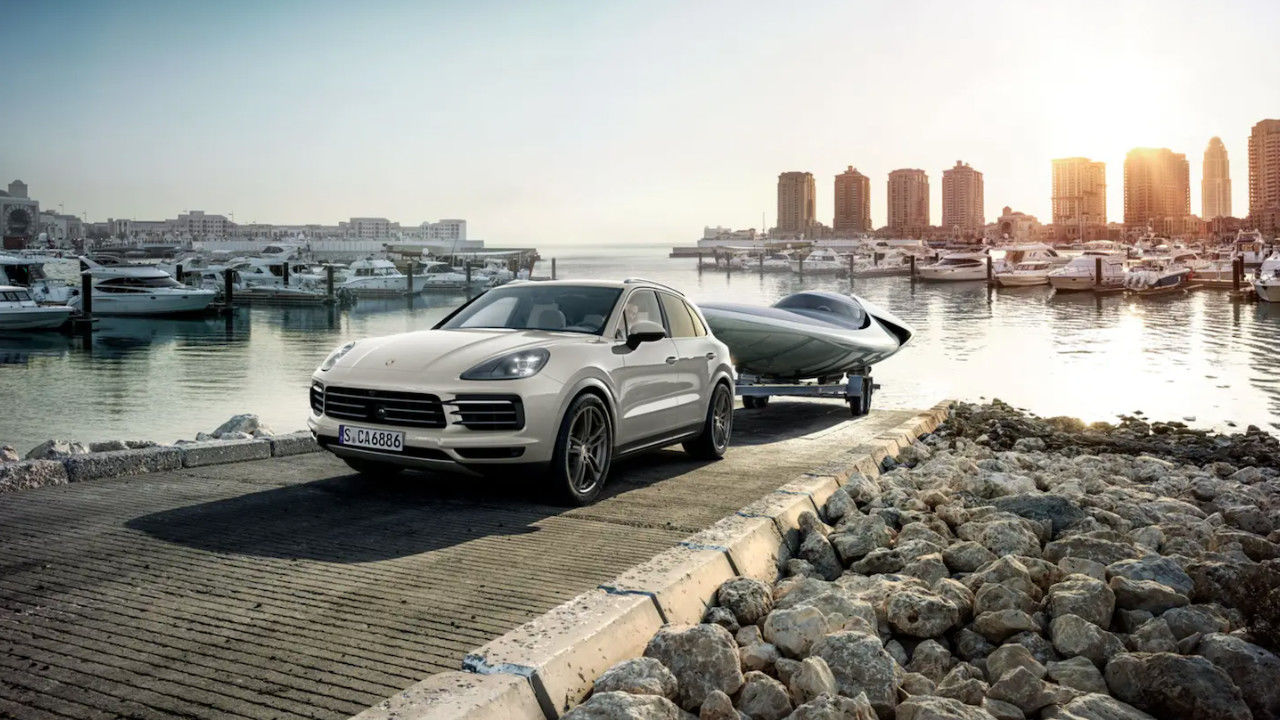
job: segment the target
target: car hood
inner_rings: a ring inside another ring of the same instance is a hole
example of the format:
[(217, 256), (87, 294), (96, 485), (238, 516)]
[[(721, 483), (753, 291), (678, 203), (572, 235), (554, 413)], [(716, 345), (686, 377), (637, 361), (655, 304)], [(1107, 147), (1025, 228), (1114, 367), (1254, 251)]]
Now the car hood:
[(599, 336), (536, 330), (478, 329), (420, 331), (359, 340), (326, 374), (336, 378), (350, 374), (361, 376), (385, 373), (437, 373), (455, 377), (486, 360), (520, 350), (535, 348), (550, 348), (560, 345), (599, 341)]

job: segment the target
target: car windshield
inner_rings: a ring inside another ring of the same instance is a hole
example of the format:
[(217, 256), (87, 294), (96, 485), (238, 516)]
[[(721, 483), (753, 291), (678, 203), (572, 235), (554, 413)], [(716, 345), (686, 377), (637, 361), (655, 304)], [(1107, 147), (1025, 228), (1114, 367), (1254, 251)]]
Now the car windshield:
[(544, 330), (600, 334), (621, 293), (619, 288), (583, 286), (529, 284), (496, 288), (485, 293), (440, 324), (440, 329), (489, 328)]

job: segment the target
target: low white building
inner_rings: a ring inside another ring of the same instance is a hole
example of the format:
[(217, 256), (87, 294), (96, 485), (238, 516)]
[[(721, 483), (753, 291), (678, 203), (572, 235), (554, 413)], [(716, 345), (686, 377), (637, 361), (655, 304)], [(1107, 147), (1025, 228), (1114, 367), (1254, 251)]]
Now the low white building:
[(757, 231), (753, 228), (739, 230), (735, 230), (725, 227), (718, 226), (712, 227), (708, 226), (704, 228), (703, 236), (697, 243), (698, 247), (752, 246), (763, 244), (765, 238), (757, 235)]

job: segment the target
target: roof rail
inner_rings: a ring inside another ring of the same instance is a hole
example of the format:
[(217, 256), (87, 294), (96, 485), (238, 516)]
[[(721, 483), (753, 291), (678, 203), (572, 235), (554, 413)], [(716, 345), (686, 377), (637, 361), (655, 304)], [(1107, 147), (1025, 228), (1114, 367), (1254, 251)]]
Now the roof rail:
[(624, 284), (639, 283), (644, 283), (657, 286), (671, 291), (683, 296), (683, 292), (669, 285), (643, 278), (635, 277), (630, 277), (623, 280)]

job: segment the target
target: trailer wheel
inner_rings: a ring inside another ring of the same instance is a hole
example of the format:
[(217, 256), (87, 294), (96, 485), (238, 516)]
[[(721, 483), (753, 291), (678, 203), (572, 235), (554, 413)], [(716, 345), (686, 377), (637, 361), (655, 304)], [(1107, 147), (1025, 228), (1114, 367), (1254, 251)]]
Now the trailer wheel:
[(852, 417), (859, 417), (864, 416), (870, 412), (871, 406), (872, 394), (874, 386), (873, 381), (868, 377), (862, 378), (862, 391), (861, 396), (848, 398)]
[(769, 401), (769, 396), (761, 396), (743, 395), (743, 402), (744, 408), (751, 409), (761, 409), (767, 406)]

